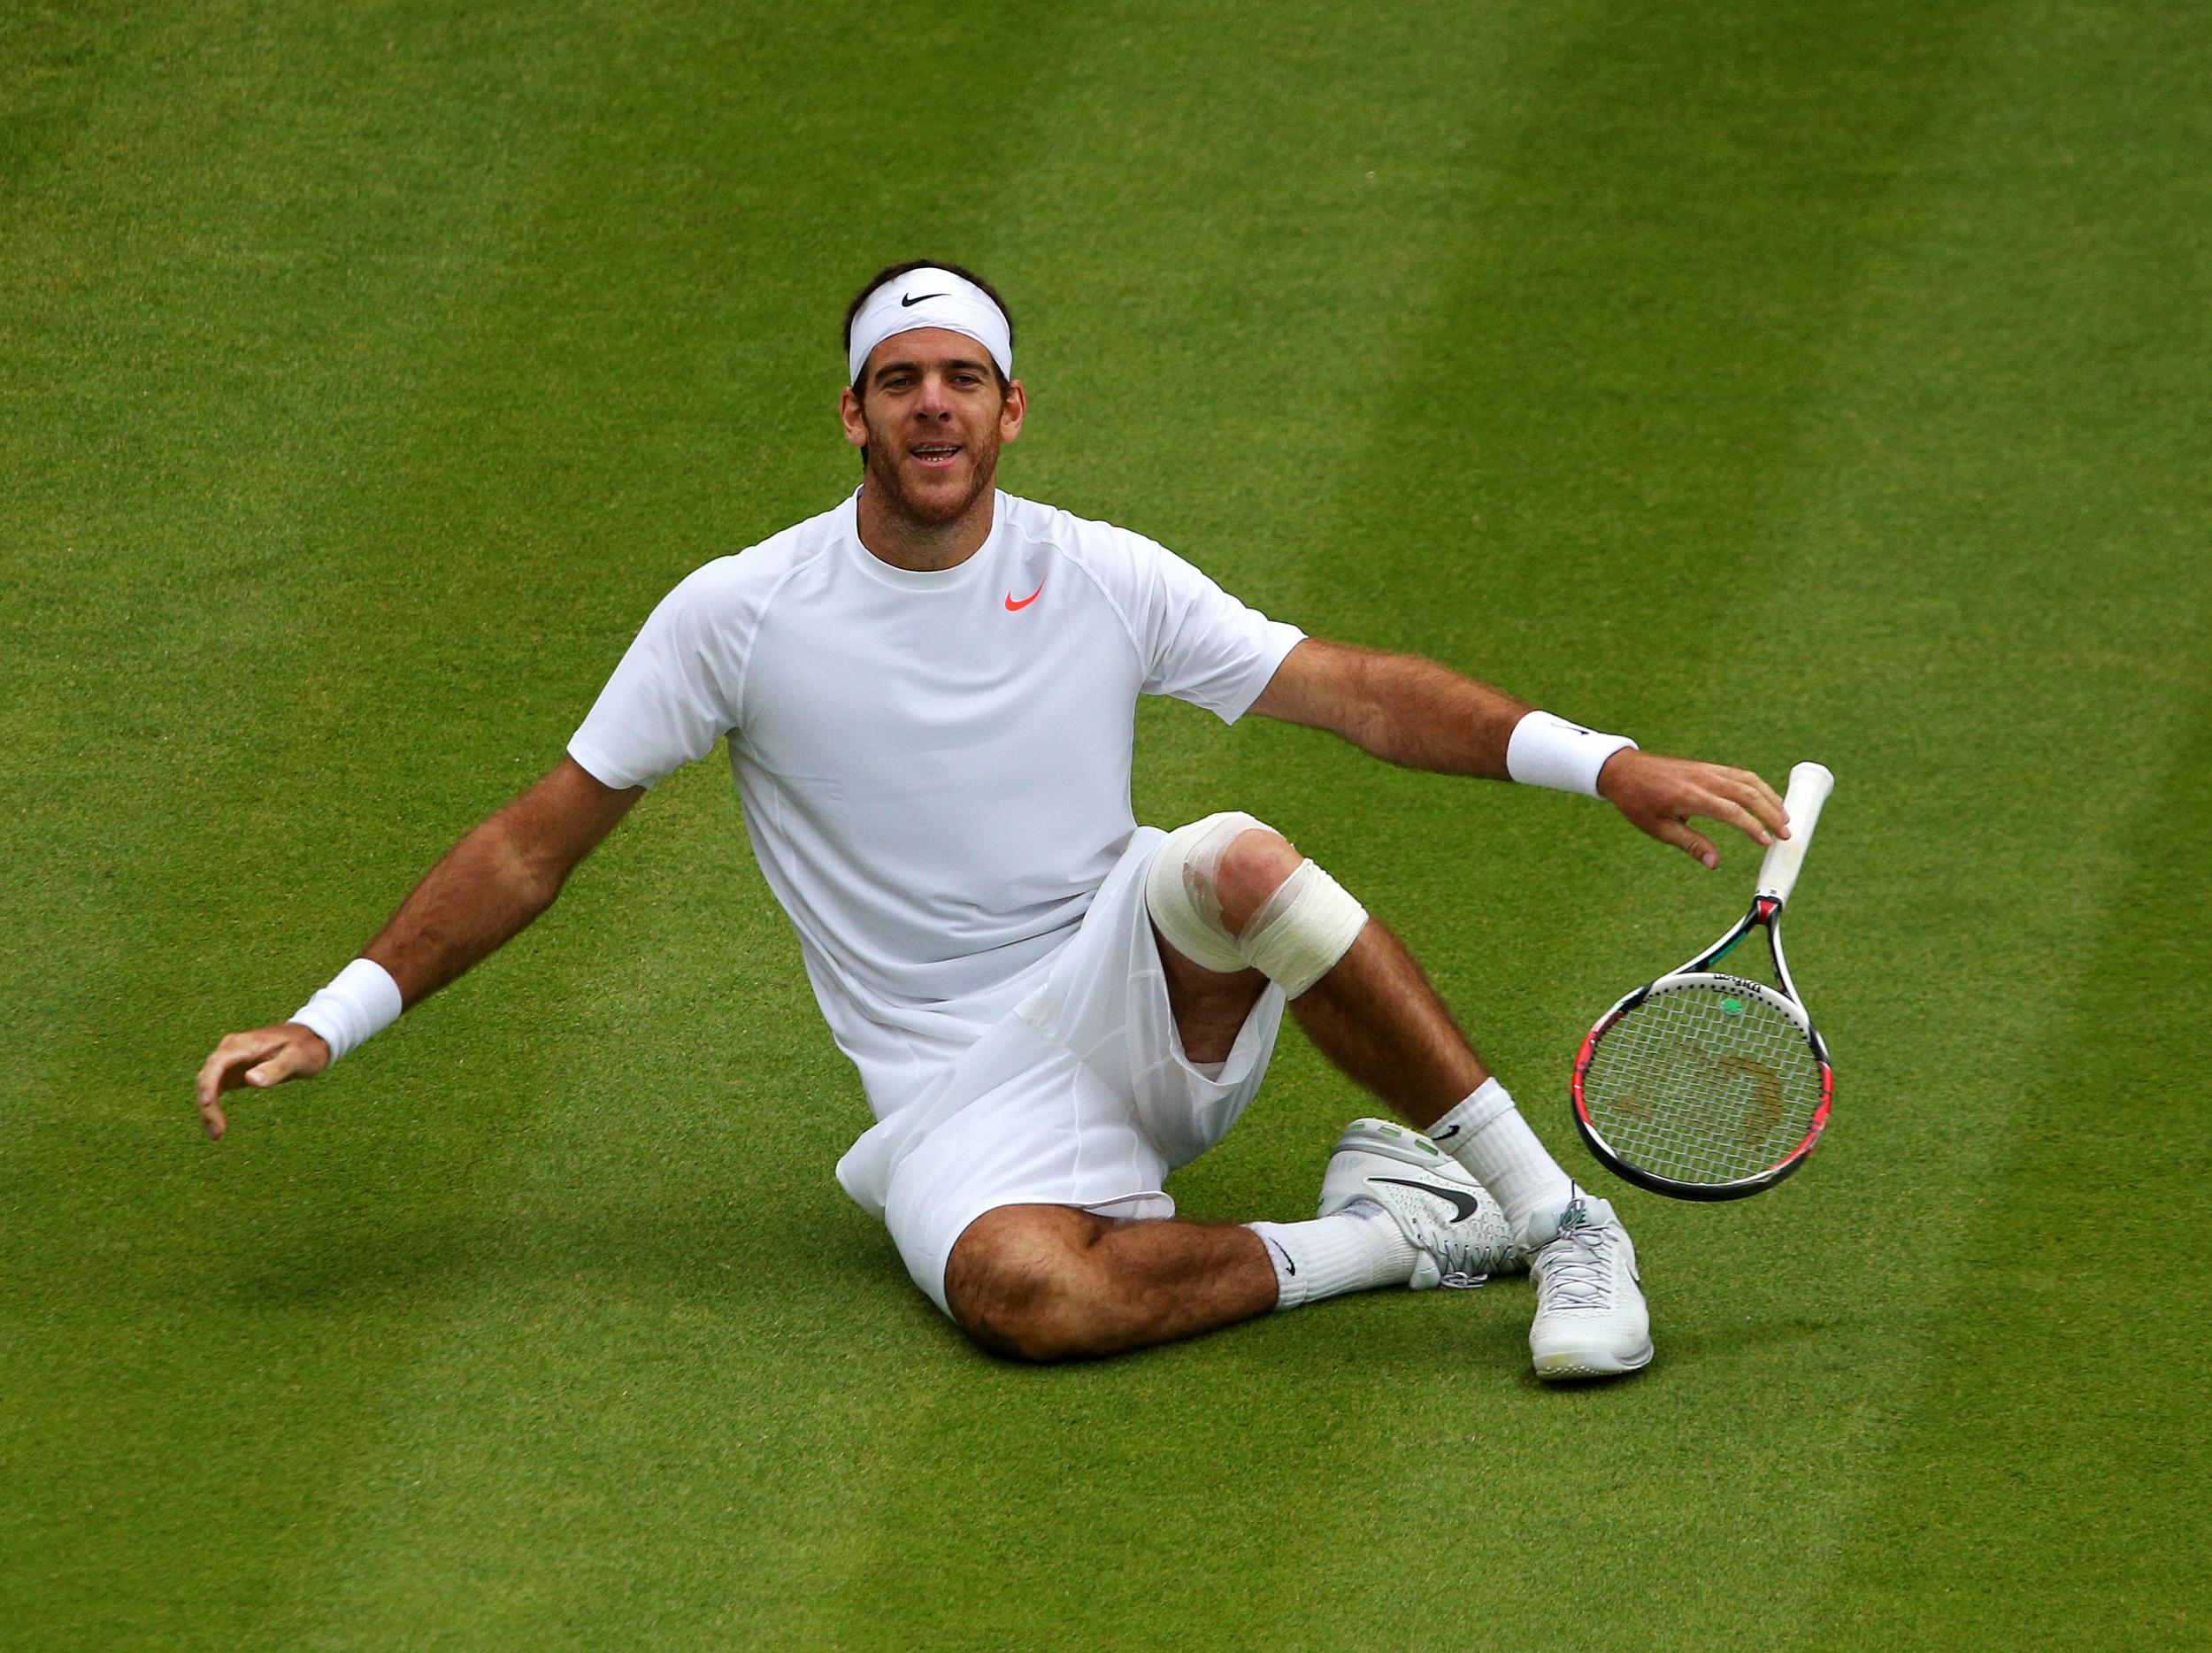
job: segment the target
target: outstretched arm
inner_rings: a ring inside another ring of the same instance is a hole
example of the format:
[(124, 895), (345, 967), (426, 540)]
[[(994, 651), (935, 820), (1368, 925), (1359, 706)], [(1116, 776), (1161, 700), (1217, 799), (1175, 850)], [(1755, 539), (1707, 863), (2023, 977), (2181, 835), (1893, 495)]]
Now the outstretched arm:
[[(1510, 695), (1422, 657), (1379, 652), (1310, 637), (1294, 647), (1250, 710), (1262, 715), (1333, 732), (1377, 757), (1404, 767), (1494, 779), (1509, 779), (1506, 756), (1515, 727), (1534, 709)], [(1624, 749), (1605, 762), (1597, 782), (1599, 793), (1646, 834), (1682, 849), (1709, 867), (1718, 865), (1718, 852), (1709, 840), (1686, 824), (1694, 816), (1732, 825), (1762, 846), (1788, 831), (1778, 795), (1755, 773), (1732, 767)]]
[(643, 796), (644, 788), (611, 788), (571, 758), (566, 758), (532, 788), (470, 831), (426, 875), (363, 952), (390, 972), (410, 1006), (457, 979), (526, 927), (552, 904), (570, 873)]
[[(552, 903), (573, 867), (623, 819), (644, 789), (607, 788), (572, 758), (566, 758), (529, 790), (469, 831), (426, 874), (361, 954), (389, 973), (405, 1004), (412, 1004), (463, 974), (526, 926)], [(287, 1022), (225, 1037), (204, 1064), (196, 1084), (199, 1111), (210, 1138), (219, 1138), (227, 1127), (218, 1097), (242, 1085), (260, 1088), (320, 1072), (332, 1059), (323, 1037), (299, 1022)]]

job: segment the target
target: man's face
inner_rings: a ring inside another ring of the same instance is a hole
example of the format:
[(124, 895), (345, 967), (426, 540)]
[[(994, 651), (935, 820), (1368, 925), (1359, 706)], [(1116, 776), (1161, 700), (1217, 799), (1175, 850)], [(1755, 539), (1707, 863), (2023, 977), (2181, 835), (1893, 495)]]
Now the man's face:
[(861, 385), (844, 390), (841, 407), (847, 440), (865, 450), (868, 481), (911, 519), (932, 525), (954, 521), (994, 483), (1000, 448), (1018, 436), (1025, 409), (1025, 391), (1018, 380), (1002, 391), (985, 347), (964, 334), (933, 327), (895, 334), (876, 347), (864, 368)]

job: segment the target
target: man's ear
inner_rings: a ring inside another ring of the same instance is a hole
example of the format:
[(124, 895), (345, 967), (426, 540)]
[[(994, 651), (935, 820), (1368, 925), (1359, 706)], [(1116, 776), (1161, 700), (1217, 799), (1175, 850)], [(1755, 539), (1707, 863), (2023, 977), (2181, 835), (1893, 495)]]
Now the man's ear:
[(864, 448), (869, 439), (861, 401), (851, 387), (848, 386), (841, 392), (840, 409), (844, 433), (849, 442), (856, 448)]
[(1010, 382), (1003, 398), (1000, 418), (1000, 434), (1002, 443), (1010, 443), (1018, 438), (1025, 419), (1026, 408), (1025, 388), (1022, 381), (1016, 380)]

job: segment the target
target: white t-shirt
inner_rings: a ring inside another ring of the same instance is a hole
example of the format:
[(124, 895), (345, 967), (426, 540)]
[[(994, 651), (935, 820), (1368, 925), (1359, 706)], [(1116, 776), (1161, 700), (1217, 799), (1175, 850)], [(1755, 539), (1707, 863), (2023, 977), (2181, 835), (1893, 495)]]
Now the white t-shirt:
[(875, 1115), (887, 1118), (1018, 1002), (1077, 926), (1134, 827), (1130, 791), (1134, 703), (1140, 693), (1173, 695), (1235, 721), (1304, 634), (1238, 603), (1188, 563), (1142, 535), (999, 492), (987, 542), (956, 569), (918, 573), (887, 565), (861, 545), (856, 499), (688, 575), (654, 611), (567, 748), (576, 762), (609, 787), (649, 786), (726, 734), (746, 825), (764, 876), (795, 928), (813, 989), (836, 1041), (858, 1068)]

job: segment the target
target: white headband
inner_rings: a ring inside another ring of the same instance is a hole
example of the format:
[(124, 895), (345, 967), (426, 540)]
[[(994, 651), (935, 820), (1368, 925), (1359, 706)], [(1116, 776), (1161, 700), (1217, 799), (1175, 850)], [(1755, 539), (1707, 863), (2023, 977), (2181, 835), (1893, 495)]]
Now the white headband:
[(849, 354), (849, 383), (858, 384), (871, 352), (884, 340), (901, 333), (925, 328), (944, 328), (973, 339), (984, 346), (1003, 376), (1012, 379), (1010, 324), (1001, 308), (976, 284), (941, 268), (923, 267), (894, 278), (874, 291), (853, 322)]

